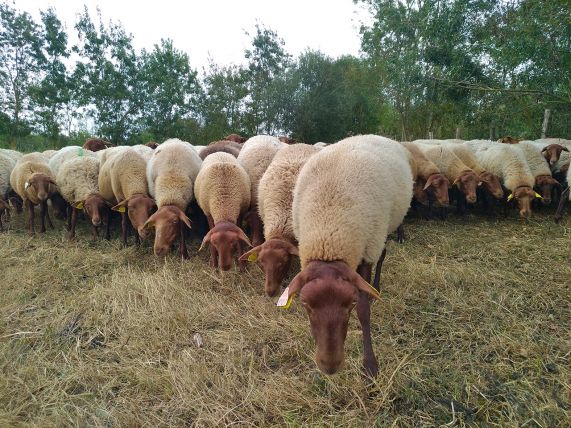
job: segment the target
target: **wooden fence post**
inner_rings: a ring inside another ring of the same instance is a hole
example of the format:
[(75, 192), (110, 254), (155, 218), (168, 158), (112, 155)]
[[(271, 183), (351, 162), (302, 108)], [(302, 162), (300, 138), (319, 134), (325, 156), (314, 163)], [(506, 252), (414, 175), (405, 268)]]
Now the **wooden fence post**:
[(549, 124), (550, 117), (551, 111), (550, 109), (545, 109), (544, 112), (544, 117), (543, 121), (541, 134), (541, 138), (546, 138), (548, 128)]

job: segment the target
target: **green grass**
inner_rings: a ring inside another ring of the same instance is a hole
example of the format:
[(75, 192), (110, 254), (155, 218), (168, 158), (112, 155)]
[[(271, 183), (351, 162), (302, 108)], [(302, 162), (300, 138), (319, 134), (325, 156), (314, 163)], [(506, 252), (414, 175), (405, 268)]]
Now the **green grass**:
[[(182, 263), (174, 254), (163, 261), (154, 257), (148, 242), (141, 248), (122, 249), (118, 240), (90, 242), (88, 230), (80, 228), (76, 242), (68, 242), (60, 222), (57, 230), (30, 238), (23, 231), (23, 217), (13, 218), (11, 230), (0, 235), (0, 426), (182, 426), (408, 426), (569, 427), (571, 419), (571, 314), (571, 220), (556, 226), (548, 215), (540, 215), (525, 223), (514, 217), (490, 220), (476, 216), (438, 221), (411, 220), (406, 222), (407, 240), (403, 246), (390, 241), (381, 281), (382, 301), (373, 304), (372, 329), (374, 347), (380, 366), (380, 376), (371, 383), (361, 376), (361, 335), (356, 315), (351, 319), (346, 345), (347, 362), (343, 372), (332, 377), (319, 374), (311, 358), (314, 349), (304, 308), (294, 302), (290, 310), (277, 309), (264, 294), (260, 269), (252, 265), (247, 273), (213, 271), (207, 264), (208, 252), (197, 253), (198, 242), (191, 243), (192, 259)], [(204, 340), (201, 347), (196, 344), (195, 333)]]

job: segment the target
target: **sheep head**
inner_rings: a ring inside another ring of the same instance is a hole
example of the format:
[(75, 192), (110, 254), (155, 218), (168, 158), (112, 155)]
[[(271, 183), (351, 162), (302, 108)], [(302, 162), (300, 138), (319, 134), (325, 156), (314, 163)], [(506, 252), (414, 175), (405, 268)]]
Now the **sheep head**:
[(133, 227), (138, 233), (141, 239), (146, 239), (149, 234), (149, 228), (144, 227), (151, 214), (157, 208), (155, 201), (148, 196), (140, 193), (138, 193), (120, 202), (111, 209), (113, 210), (122, 213), (126, 212)]
[(543, 198), (539, 194), (527, 186), (520, 186), (513, 191), (507, 198), (507, 202), (515, 200), (521, 217), (526, 218), (531, 217), (531, 205), (532, 201), (536, 198)]
[(556, 186), (561, 187), (560, 183), (551, 176), (549, 175), (540, 175), (542, 176), (537, 176), (535, 180), (535, 184), (534, 188), (542, 197), (541, 201), (543, 205), (549, 205), (551, 202), (551, 196), (553, 187)]
[(38, 200), (42, 201), (46, 201), (51, 195), (57, 191), (56, 184), (51, 177), (43, 173), (33, 173), (25, 183), (24, 187), (26, 192), (35, 196)]
[(476, 174), (471, 170), (467, 170), (462, 172), (459, 177), (456, 178), (453, 184), (457, 186), (460, 191), (464, 194), (468, 203), (475, 203), (477, 199), (476, 193), (478, 184), (480, 183), (480, 180)]
[(429, 176), (423, 188), (425, 192), (433, 194), (433, 195), (438, 203), (443, 206), (448, 206), (449, 202), (448, 190), (450, 183), (448, 179), (444, 175), (440, 173), (436, 173)]
[(503, 198), (504, 192), (500, 181), (498, 177), (491, 173), (486, 171), (479, 175), (480, 183), (479, 185), (482, 185), (486, 191), (492, 195), (495, 198), (499, 200)]
[(545, 158), (549, 163), (552, 166), (556, 164), (559, 161), (562, 150), (563, 151), (569, 152), (569, 149), (565, 146), (558, 144), (551, 144), (543, 148), (541, 152)]
[(298, 248), (287, 240), (273, 238), (243, 254), (239, 259), (241, 261), (259, 262), (265, 275), (264, 291), (269, 297), (273, 297), (277, 295), (283, 281), (287, 275), (290, 267), (293, 256), (299, 256)]
[[(283, 306), (287, 307), (295, 295), (299, 293), (301, 302), (308, 314), (312, 333), (316, 346), (315, 361), (321, 371), (328, 374), (336, 373), (340, 369), (344, 359), (344, 346), (350, 313), (357, 303), (361, 292), (376, 299), (381, 298), (377, 292), (343, 261), (312, 261), (293, 279), (278, 302), (278, 306)], [(287, 304), (281, 304), (287, 300)]]
[(191, 229), (191, 224), (189, 219), (181, 209), (173, 205), (166, 205), (161, 207), (152, 215), (148, 219), (143, 225), (143, 229), (154, 228), (155, 230), (154, 252), (156, 256), (162, 257), (167, 255), (170, 250), (172, 245), (177, 237), (182, 235), (184, 225)]
[(232, 256), (235, 251), (240, 251), (240, 246), (242, 242), (251, 247), (251, 244), (248, 238), (241, 228), (229, 221), (220, 221), (210, 230), (204, 238), (201, 245), (200, 250), (208, 243), (214, 247), (218, 255), (218, 267), (223, 270), (229, 270), (232, 265)]

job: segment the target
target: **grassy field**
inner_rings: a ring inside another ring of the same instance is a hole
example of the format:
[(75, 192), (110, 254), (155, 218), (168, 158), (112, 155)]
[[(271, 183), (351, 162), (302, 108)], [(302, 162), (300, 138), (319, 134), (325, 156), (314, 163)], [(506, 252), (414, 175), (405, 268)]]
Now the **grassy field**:
[(118, 240), (91, 242), (88, 231), (80, 228), (76, 242), (67, 241), (60, 221), (57, 230), (30, 238), (23, 231), (23, 217), (16, 217), (11, 230), (0, 235), (0, 426), (243, 426), (398, 426), (569, 427), (571, 423), (571, 218), (556, 226), (546, 214), (525, 223), (514, 217), (494, 220), (471, 216), (440, 221), (411, 220), (406, 223), (407, 241), (403, 246), (390, 241), (381, 281), (382, 301), (373, 304), (373, 341), (381, 372), (372, 383), (361, 376), (361, 335), (356, 315), (352, 315), (346, 344), (347, 364), (341, 373), (331, 377), (319, 374), (312, 360), (313, 347), (305, 311), (296, 303), (288, 310), (278, 309), (264, 296), (260, 268), (251, 265), (247, 274), (214, 272), (207, 265), (208, 250), (197, 254), (198, 242), (192, 242), (193, 259), (182, 263), (175, 255), (161, 261), (153, 256), (150, 246), (121, 248)]

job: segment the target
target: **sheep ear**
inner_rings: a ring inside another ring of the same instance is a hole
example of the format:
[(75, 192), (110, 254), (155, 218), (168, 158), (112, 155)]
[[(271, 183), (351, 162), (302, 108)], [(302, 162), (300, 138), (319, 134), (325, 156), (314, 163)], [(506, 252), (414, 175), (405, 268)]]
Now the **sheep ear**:
[(513, 197), (513, 193), (510, 193), (507, 198), (507, 200), (508, 202), (512, 200), (514, 196)]
[(297, 274), (286, 288), (276, 303), (276, 306), (281, 307), (285, 309), (289, 308), (296, 294), (299, 294), (301, 288), (305, 285), (307, 281), (306, 272), (302, 271)]
[(543, 153), (547, 150), (548, 146), (545, 146), (541, 151), (541, 153)]
[(151, 216), (144, 224), (142, 228), (144, 230), (148, 229), (153, 228), (155, 227), (155, 223)]
[(211, 229), (206, 235), (203, 239), (202, 243), (198, 251), (201, 251), (207, 243), (209, 243), (211, 239), (212, 231), (214, 229)]
[(258, 258), (258, 254), (263, 244), (258, 246), (251, 249), (242, 255), (240, 256), (239, 260), (242, 261), (256, 262)]
[(78, 201), (73, 204), (74, 208), (79, 209), (77, 210), (82, 210), (84, 206), (84, 201)]
[(179, 214), (179, 219), (184, 222), (189, 229), (191, 229), (191, 223), (189, 218), (181, 211)]
[(248, 246), (252, 247), (252, 245), (249, 239), (242, 229), (240, 227), (238, 232), (237, 230), (238, 237), (241, 241), (245, 242)]
[(128, 210), (127, 209), (128, 200), (126, 199), (120, 202), (116, 205), (111, 208), (111, 210), (122, 213), (124, 213)]
[(291, 243), (288, 249), (289, 254), (294, 256), (298, 256), (299, 258), (299, 251), (298, 247), (292, 244)]

